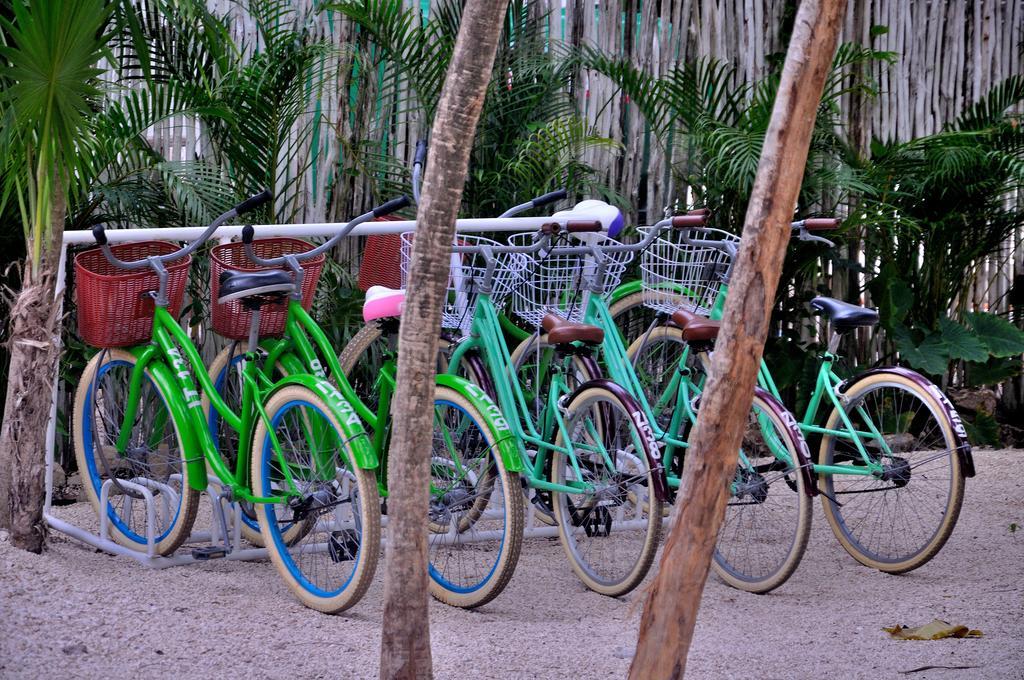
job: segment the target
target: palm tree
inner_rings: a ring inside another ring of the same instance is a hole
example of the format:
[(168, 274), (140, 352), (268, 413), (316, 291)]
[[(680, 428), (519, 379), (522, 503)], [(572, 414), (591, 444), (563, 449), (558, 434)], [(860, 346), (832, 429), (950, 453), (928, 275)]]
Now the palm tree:
[(319, 138), (333, 124), (319, 111), (326, 85), (333, 83), (340, 52), (316, 33), (315, 12), (297, 9), (291, 0), (247, 0), (238, 3), (253, 23), (254, 33), (235, 39), (229, 18), (212, 13), (202, 0), (132, 0), (121, 45), (125, 49), (124, 75), (169, 87), (181, 106), (194, 113), (201, 127), (202, 157), (212, 166), (214, 175), (229, 183), (237, 198), (271, 186), (275, 195), (275, 216), (278, 221), (300, 221), (307, 198), (306, 176), (316, 164)]
[[(584, 65), (610, 78), (640, 108), (654, 135), (676, 161), (674, 168), (677, 198), (685, 203), (687, 190), (693, 191), (693, 201), (712, 210), (717, 225), (738, 233), (742, 225), (780, 81), (780, 74), (775, 71), (752, 83), (740, 82), (736, 68), (709, 57), (682, 64), (657, 79), (629, 62), (588, 48), (581, 57)], [(891, 61), (894, 55), (849, 43), (840, 46), (833, 60), (812, 130), (812, 138), (798, 205), (800, 210), (815, 209), (829, 213), (853, 194), (871, 190), (855, 171), (856, 153), (842, 136), (838, 106), (842, 97), (852, 92), (873, 94), (872, 83), (862, 78), (860, 67), (872, 61)]]
[(43, 455), (59, 349), (53, 342), (61, 330), (53, 295), (64, 227), (81, 228), (96, 224), (155, 226), (195, 222), (232, 200), (231, 184), (200, 161), (169, 162), (146, 141), (145, 132), (169, 117), (193, 112), (183, 87), (179, 83), (148, 81), (128, 90), (103, 81), (104, 66), (115, 73), (126, 68), (127, 41), (115, 42), (135, 14), (129, 0), (113, 4), (100, 0), (12, 0), (9, 16), (0, 21), (3, 39), (0, 64), (0, 216), (16, 215), (27, 255), (21, 270), (21, 290), (11, 307), (9, 379), (0, 448), (0, 524), (11, 527), (16, 545), (38, 552), (42, 544)]
[(54, 339), (60, 330), (53, 295), (68, 198), (82, 192), (82, 179), (88, 172), (86, 160), (95, 142), (92, 113), (100, 96), (98, 63), (106, 56), (111, 7), (101, 0), (15, 0), (11, 6), (13, 17), (4, 20), (5, 46), (0, 50), (2, 98), (0, 102), (0, 154), (3, 183), (0, 208), (11, 202), (17, 206), (27, 253), (21, 272), (21, 289), (11, 306), (10, 363), (6, 405), (0, 439), (0, 524), (10, 527), (14, 545), (40, 553), (44, 536), (41, 522), (45, 437), (58, 352)]

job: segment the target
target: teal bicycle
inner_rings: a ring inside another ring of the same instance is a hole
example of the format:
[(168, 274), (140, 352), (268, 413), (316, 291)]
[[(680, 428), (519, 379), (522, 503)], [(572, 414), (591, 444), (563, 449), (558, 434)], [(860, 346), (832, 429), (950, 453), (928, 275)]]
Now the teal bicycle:
[[(810, 526), (810, 498), (813, 494), (806, 445), (791, 415), (768, 392), (757, 390), (748, 419), (735, 477), (731, 485), (726, 522), (719, 537), (713, 565), (717, 573), (729, 584), (753, 592), (766, 592), (782, 585), (795, 570), (806, 547)], [(588, 234), (566, 234), (527, 275), (533, 288), (543, 288), (544, 309), (567, 320), (560, 323), (591, 330), (591, 339), (575, 342), (569, 351), (589, 358), (572, 369), (587, 380), (602, 371), (627, 388), (650, 425), (650, 435), (661, 446), (660, 462), (668, 487), (678, 489), (684, 456), (688, 455), (686, 439), (699, 414), (701, 386), (691, 365), (675, 363), (671, 388), (660, 402), (645, 388), (644, 376), (635, 369), (605, 300), (632, 254), (648, 244), (642, 243), (630, 246)], [(564, 342), (557, 325), (548, 324), (512, 352), (513, 362), (529, 384), (543, 386), (558, 360), (558, 350)], [(682, 341), (701, 362), (706, 362), (715, 338), (705, 329), (693, 328)], [(689, 215), (662, 222), (655, 229), (670, 228), (681, 232), (704, 223), (704, 215)], [(513, 299), (512, 312), (522, 316), (521, 299), (538, 297), (536, 290)]]
[[(502, 333), (498, 310), (505, 296), (521, 282), (521, 274), (559, 229), (597, 231), (601, 223), (564, 215), (539, 234), (537, 242), (526, 245), (505, 245), (481, 237), (459, 234), (453, 251), (449, 296), (443, 316), (452, 341), (438, 361), (442, 368), (471, 377), (482, 393), (494, 395), (500, 416), (507, 422), (519, 452), (518, 469), (526, 487), (545, 499), (545, 508), (574, 571), (591, 590), (611, 596), (623, 595), (638, 586), (648, 571), (660, 542), (663, 504), (668, 494), (658, 460), (658, 444), (651, 439), (645, 417), (626, 390), (610, 381), (598, 379), (576, 384), (573, 375), (554, 372), (544, 391), (544, 407), (539, 409), (515, 372)], [(343, 354), (342, 363), (353, 370), (393, 351), (396, 322), (377, 320), (359, 333)], [(577, 328), (564, 327), (566, 349), (575, 346)]]
[[(936, 385), (919, 374), (901, 367), (880, 367), (844, 379), (836, 372), (840, 339), (878, 322), (878, 312), (826, 297), (812, 299), (811, 306), (832, 322), (827, 349), (821, 354), (813, 390), (798, 428), (805, 436), (819, 440), (817, 462), (812, 466), (826, 519), (841, 545), (860, 563), (892, 574), (919, 568), (938, 553), (954, 529), (962, 503), (965, 479), (975, 474), (971, 452), (960, 417)], [(654, 323), (633, 341), (628, 353), (637, 366), (653, 404), (670, 402), (678, 378), (674, 368), (692, 363), (685, 337), (696, 332), (716, 333), (724, 305), (732, 263), (737, 250), (738, 236), (706, 228), (684, 231), (675, 238), (660, 238), (644, 253), (642, 302), (657, 315)], [(792, 223), (800, 240), (833, 243), (809, 232), (837, 228), (838, 219), (814, 218)], [(761, 363), (758, 384), (779, 400), (780, 394), (767, 364)]]

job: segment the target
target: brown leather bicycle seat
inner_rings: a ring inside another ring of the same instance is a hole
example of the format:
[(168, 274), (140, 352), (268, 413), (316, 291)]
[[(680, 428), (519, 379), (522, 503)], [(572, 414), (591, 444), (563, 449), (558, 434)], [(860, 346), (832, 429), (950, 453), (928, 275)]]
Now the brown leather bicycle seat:
[(701, 319), (691, 322), (682, 332), (682, 336), (685, 341), (692, 342), (710, 341), (715, 339), (719, 333), (721, 322), (707, 319)]
[(553, 344), (567, 344), (575, 341), (587, 344), (600, 344), (604, 340), (604, 330), (595, 326), (569, 321), (554, 314), (546, 314), (542, 320), (542, 328), (547, 333), (548, 341)]
[(692, 342), (710, 341), (716, 338), (720, 329), (721, 321), (714, 321), (690, 311), (681, 309), (672, 314), (672, 322), (682, 329), (682, 336), (685, 341)]
[(693, 312), (683, 309), (678, 309), (671, 315), (671, 321), (677, 326), (682, 329), (686, 327), (689, 323), (698, 319), (705, 318)]

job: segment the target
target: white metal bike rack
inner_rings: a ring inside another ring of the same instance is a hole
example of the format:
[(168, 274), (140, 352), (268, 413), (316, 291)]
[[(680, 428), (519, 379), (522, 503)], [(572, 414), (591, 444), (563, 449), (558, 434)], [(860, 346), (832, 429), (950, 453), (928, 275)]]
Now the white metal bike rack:
[[(240, 560), (262, 560), (268, 558), (267, 549), (247, 546), (241, 536), (241, 509), (238, 504), (225, 501), (227, 488), (211, 475), (204, 495), (211, 505), (211, 524), (208, 530), (194, 532), (178, 554), (162, 556), (156, 554), (156, 535), (157, 499), (171, 507), (171, 494), (177, 495), (171, 487), (148, 479), (118, 480), (118, 484), (141, 496), (146, 509), (146, 550), (142, 551), (124, 546), (110, 537), (109, 518), (105, 512), (99, 519), (99, 533), (75, 525), (54, 515), (52, 511), (54, 462), (59, 376), (53, 383), (50, 417), (47, 432), (44, 520), (50, 528), (111, 554), (129, 557), (149, 568), (164, 568), (204, 561), (186, 550), (200, 543), (221, 544), (227, 553), (217, 559)], [(571, 217), (513, 217), (497, 218), (459, 219), (456, 228), (461, 232), (530, 231), (552, 222), (564, 223)], [(154, 240), (187, 241), (200, 237), (205, 228), (201, 227), (107, 230), (108, 242), (118, 243)], [(330, 237), (344, 227), (343, 223), (285, 225), (254, 225), (256, 237)], [(68, 246), (87, 245), (95, 242), (91, 231), (64, 231), (55, 295), (61, 316)], [(402, 221), (366, 223), (355, 228), (350, 236), (403, 233), (415, 229), (416, 222)], [(539, 514), (532, 502), (528, 502), (524, 537), (533, 538), (557, 536), (557, 527), (547, 525), (537, 519)], [(241, 236), (241, 225), (221, 227), (213, 236), (224, 243)], [(100, 491), (100, 506), (105, 508), (114, 482), (106, 479)], [(475, 540), (493, 540), (492, 532), (482, 532)], [(54, 340), (59, 351), (61, 344), (59, 335)], [(440, 540), (450, 540), (449, 536), (439, 535)], [(387, 518), (383, 517), (383, 526), (387, 527)]]

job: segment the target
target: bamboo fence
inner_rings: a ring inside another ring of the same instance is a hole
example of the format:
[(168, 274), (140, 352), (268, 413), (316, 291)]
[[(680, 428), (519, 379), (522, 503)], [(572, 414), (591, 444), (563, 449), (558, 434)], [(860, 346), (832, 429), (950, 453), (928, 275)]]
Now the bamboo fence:
[[(850, 0), (841, 40), (893, 52), (897, 61), (872, 65), (869, 75), (878, 85), (878, 96), (846, 95), (841, 102), (841, 116), (847, 136), (859, 148), (866, 149), (872, 138), (904, 140), (937, 132), (998, 81), (1024, 71), (1024, 0)], [(549, 41), (598, 47), (607, 54), (623, 56), (657, 76), (688, 60), (710, 56), (736, 66), (738, 79), (750, 81), (763, 75), (774, 57), (783, 53), (797, 0), (530, 0), (529, 10), (549, 22)], [(409, 164), (416, 140), (423, 136), (430, 123), (379, 98), (371, 83), (351, 99), (352, 52), (340, 50), (333, 77), (318, 100), (311, 102), (309, 115), (319, 118), (319, 132), (310, 143), (299, 204), (293, 207), (293, 222), (339, 221), (372, 205), (371, 184), (357, 178), (328, 186), (345, 159), (345, 152), (370, 126), (388, 125), (386, 153)], [(686, 192), (676, 185), (670, 169), (679, 159), (648, 133), (638, 110), (604, 76), (583, 70), (573, 90), (579, 109), (599, 134), (622, 143), (621, 155), (591, 150), (585, 159), (613, 189), (632, 201), (634, 219), (642, 224), (656, 220)], [(1011, 288), (1024, 289), (1024, 235), (1020, 231), (1007, 241), (1001, 251), (978, 266), (969, 307), (1006, 313)], [(149, 132), (152, 142), (169, 160), (191, 160), (208, 152), (200, 124), (185, 118), (170, 120)], [(294, 0), (296, 10), (307, 18), (314, 33), (341, 46), (359, 45), (362, 39), (349, 21), (334, 11), (314, 12), (321, 0)], [(207, 0), (213, 12), (231, 17), (234, 36), (258, 46), (256, 26), (237, 0)], [(1014, 406), (1021, 401), (1023, 378), (1005, 390)], [(406, 0), (407, 6), (430, 14), (430, 0)], [(836, 279), (836, 294), (846, 294), (851, 283)], [(854, 261), (860, 254), (855, 250), (846, 254)], [(346, 257), (358, 257), (357, 246)]]

